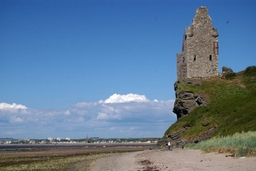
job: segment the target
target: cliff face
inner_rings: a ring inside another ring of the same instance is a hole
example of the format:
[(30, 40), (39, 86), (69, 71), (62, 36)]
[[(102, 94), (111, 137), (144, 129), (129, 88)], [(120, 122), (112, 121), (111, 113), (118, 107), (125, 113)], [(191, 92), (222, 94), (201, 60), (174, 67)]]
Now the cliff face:
[[(190, 114), (195, 108), (201, 106), (205, 106), (210, 103), (210, 99), (209, 101), (202, 93), (195, 93), (191, 91), (183, 89), (180, 89), (181, 85), (191, 85), (189, 86), (201, 85), (201, 81), (196, 79), (187, 79), (185, 80), (177, 81), (174, 85), (175, 94), (176, 98), (174, 105), (173, 112), (177, 115), (177, 119), (179, 119), (185, 116)], [(164, 138), (158, 142), (158, 146), (162, 146), (161, 147), (165, 146), (166, 142), (171, 142), (172, 147), (183, 147), (185, 144), (190, 143), (197, 142), (201, 140), (206, 139), (210, 137), (212, 133), (214, 133), (217, 128), (213, 127), (208, 130), (203, 134), (199, 137), (195, 139), (186, 139), (181, 137), (181, 135), (191, 128), (191, 126), (185, 126), (183, 127), (182, 127), (178, 130), (174, 132), (169, 133), (167, 137)], [(206, 126), (210, 123), (202, 123), (202, 126)]]
[[(202, 106), (206, 106), (209, 102), (210, 101), (206, 99), (208, 98), (203, 97), (203, 95), (199, 93), (193, 93), (192, 91), (182, 90), (180, 88), (181, 82), (177, 81), (174, 85), (175, 94), (176, 98), (174, 105), (173, 112), (177, 115), (177, 119), (181, 119), (180, 118), (189, 114), (197, 107)], [(200, 82), (196, 80), (191, 80), (187, 81), (183, 81), (182, 84), (186, 84), (193, 85), (200, 84)]]

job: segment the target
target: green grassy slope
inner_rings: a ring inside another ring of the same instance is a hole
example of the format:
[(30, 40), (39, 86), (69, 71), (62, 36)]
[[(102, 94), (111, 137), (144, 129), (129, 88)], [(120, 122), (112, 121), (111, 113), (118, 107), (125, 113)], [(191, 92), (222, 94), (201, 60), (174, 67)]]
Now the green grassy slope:
[(203, 80), (201, 85), (191, 86), (183, 84), (179, 88), (186, 90), (203, 93), (205, 96), (211, 100), (211, 103), (204, 107), (199, 107), (194, 110), (191, 114), (180, 119), (175, 123), (169, 127), (164, 136), (168, 135), (185, 127), (191, 127), (181, 135), (182, 138), (186, 138), (188, 140), (192, 138), (196, 138), (206, 133), (209, 129), (213, 128), (217, 128), (217, 131), (212, 136), (220, 136), (231, 135), (237, 132), (256, 131), (256, 66), (251, 66), (253, 67), (248, 67), (242, 75), (237, 76), (233, 74), (231, 75), (227, 75), (225, 80), (218, 77), (209, 79), (204, 81)]

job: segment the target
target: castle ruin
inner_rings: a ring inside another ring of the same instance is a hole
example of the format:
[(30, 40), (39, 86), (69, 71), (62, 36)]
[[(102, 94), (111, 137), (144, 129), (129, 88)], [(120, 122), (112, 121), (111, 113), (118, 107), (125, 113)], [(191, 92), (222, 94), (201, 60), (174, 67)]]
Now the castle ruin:
[(178, 80), (182, 79), (191, 78), (204, 78), (218, 76), (218, 33), (217, 29), (212, 26), (212, 21), (209, 15), (208, 16), (208, 11), (207, 7), (202, 6), (196, 10), (196, 14), (193, 20), (191, 25), (186, 29), (185, 29), (183, 37), (182, 50), (181, 54), (177, 54), (177, 72)]

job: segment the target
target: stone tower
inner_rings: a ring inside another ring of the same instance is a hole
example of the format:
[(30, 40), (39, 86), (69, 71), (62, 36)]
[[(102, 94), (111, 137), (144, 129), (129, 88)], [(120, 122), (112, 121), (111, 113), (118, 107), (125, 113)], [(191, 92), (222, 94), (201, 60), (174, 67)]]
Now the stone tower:
[(218, 33), (217, 29), (212, 26), (212, 21), (209, 15), (208, 16), (208, 11), (207, 7), (202, 6), (196, 10), (196, 14), (193, 20), (191, 25), (186, 29), (185, 29), (183, 37), (182, 50), (181, 54), (177, 54), (177, 73), (178, 79), (194, 78), (198, 78), (213, 77), (218, 75)]

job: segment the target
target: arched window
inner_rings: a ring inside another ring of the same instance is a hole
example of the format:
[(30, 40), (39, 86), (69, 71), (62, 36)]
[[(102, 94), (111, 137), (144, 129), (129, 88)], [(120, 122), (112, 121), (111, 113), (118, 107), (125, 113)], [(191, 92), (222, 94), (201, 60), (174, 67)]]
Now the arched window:
[(209, 58), (210, 61), (212, 61), (212, 55), (210, 55)]
[(194, 61), (196, 61), (196, 55), (194, 55)]

